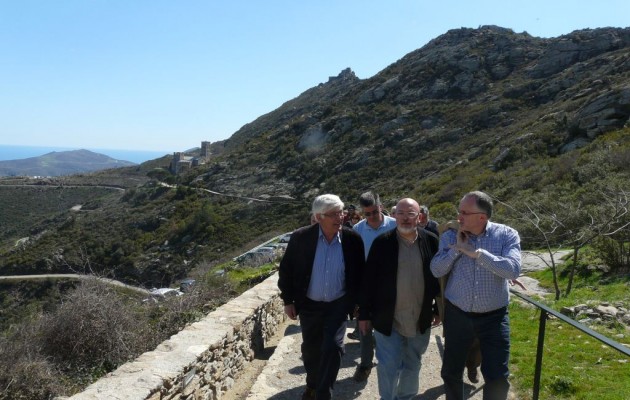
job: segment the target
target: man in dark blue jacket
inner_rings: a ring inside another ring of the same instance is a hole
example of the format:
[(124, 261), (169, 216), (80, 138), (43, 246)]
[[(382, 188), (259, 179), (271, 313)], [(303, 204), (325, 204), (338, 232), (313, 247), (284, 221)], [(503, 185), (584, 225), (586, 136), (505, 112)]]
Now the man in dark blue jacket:
[(318, 223), (297, 230), (293, 232), (280, 266), (278, 284), (285, 307), (285, 312), (289, 318), (296, 319), (299, 314), (303, 340), (302, 349), (302, 357), (306, 371), (306, 380), (307, 388), (302, 397), (303, 400), (326, 400), (331, 398), (333, 386), (336, 380), (344, 350), (343, 342), (348, 314), (352, 316), (365, 263), (363, 242), (360, 236), (350, 228), (343, 227), (343, 202), (335, 195), (326, 194), (317, 197), (313, 202), (312, 213)]
[(397, 228), (381, 235), (373, 242), (367, 259), (366, 268), (359, 300), (359, 320), (361, 331), (367, 330), (373, 325), (376, 344), (377, 372), (380, 398), (384, 400), (402, 400), (414, 398), (418, 394), (421, 357), (429, 343), (431, 325), (439, 321), (435, 299), (439, 292), (439, 283), (430, 270), (430, 261), (438, 249), (438, 238), (430, 232), (418, 227), (420, 208), (415, 200), (406, 198), (397, 202), (395, 215)]

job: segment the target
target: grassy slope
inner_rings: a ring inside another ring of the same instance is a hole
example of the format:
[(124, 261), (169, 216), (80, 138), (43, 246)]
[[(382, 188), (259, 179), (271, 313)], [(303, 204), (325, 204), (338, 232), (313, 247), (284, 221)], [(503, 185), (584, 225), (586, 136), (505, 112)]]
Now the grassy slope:
[[(609, 399), (627, 399), (630, 392), (630, 359), (624, 355), (582, 332), (556, 319), (552, 318), (547, 320), (540, 393), (540, 399), (578, 399), (582, 400)], [(523, 306), (518, 302), (513, 301), (510, 306), (512, 335), (511, 371), (513, 375), (511, 379), (519, 393), (519, 399), (531, 399), (533, 383), (540, 313), (538, 309)], [(630, 276), (603, 280), (600, 272), (577, 276), (571, 295), (560, 298), (557, 302), (548, 297), (543, 302), (557, 310), (564, 306), (603, 301), (622, 301), (627, 308), (630, 303), (628, 288)], [(621, 342), (628, 342), (628, 332), (615, 323), (609, 327), (595, 326), (590, 328)], [(552, 289), (551, 272), (546, 270), (529, 275), (540, 280), (542, 286)], [(566, 276), (560, 274), (560, 287), (566, 288), (567, 280)], [(624, 334), (623, 338), (615, 337), (619, 333)]]

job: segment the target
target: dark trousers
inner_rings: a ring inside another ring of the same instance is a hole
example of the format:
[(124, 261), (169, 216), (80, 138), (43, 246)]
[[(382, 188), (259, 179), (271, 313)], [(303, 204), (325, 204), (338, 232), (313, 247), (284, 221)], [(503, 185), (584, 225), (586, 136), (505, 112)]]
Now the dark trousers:
[(369, 329), (365, 335), (361, 334), (359, 327), (359, 322), (357, 319), (356, 322), (354, 334), (359, 337), (360, 341), (360, 352), (361, 356), (359, 366), (365, 368), (371, 368), (375, 365), (373, 363), (374, 353), (375, 341), (373, 333), (373, 329)]
[(475, 338), (468, 352), (467, 360), (465, 365), (468, 370), (474, 370), (480, 366), (481, 362), (481, 352), (479, 340)]
[(444, 326), (445, 344), (443, 364), (441, 374), (444, 381), (447, 400), (464, 400), (464, 391), (463, 374), (469, 350), (474, 339), (478, 338), (482, 354), (481, 371), (485, 382), (483, 393), (483, 400), (506, 400), (509, 389), (509, 383), (507, 379), (509, 375), (508, 369), (510, 345), (509, 315), (506, 307), (484, 314), (467, 313), (446, 301)]
[(306, 372), (306, 386), (316, 390), (316, 400), (326, 400), (331, 399), (333, 387), (337, 377), (341, 362), (341, 357), (344, 352), (343, 340), (346, 329), (346, 321), (349, 308), (346, 296), (331, 302), (318, 302), (307, 299), (300, 310), (299, 315), (303, 341), (301, 348), (304, 365)]
[(365, 335), (362, 335), (359, 331), (360, 343), (360, 347), (361, 357), (359, 365), (364, 368), (372, 368), (373, 366), (374, 349), (375, 343), (374, 337), (372, 329), (369, 329)]

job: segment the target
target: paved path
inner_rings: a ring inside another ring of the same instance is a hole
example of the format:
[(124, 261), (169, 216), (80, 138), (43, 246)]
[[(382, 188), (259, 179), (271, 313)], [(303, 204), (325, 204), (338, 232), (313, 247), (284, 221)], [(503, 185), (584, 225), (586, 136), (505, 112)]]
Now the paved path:
[[(305, 388), (305, 371), (300, 356), (301, 330), (297, 322), (290, 320), (274, 352), (257, 378), (246, 397), (247, 400), (290, 400), (299, 399)], [(346, 339), (346, 354), (343, 358), (333, 396), (335, 400), (370, 399), (378, 399), (377, 377), (375, 368), (366, 383), (358, 383), (351, 379), (360, 360), (360, 347), (359, 342)], [(414, 399), (418, 400), (436, 400), (445, 398), (442, 380), (440, 374), (444, 344), (442, 333), (442, 327), (438, 326), (431, 331), (431, 337), (429, 346), (423, 357), (419, 393)], [(520, 281), (526, 286), (526, 291), (514, 286), (513, 288), (529, 296), (534, 296), (544, 294), (536, 280), (521, 276)], [(479, 372), (480, 383), (474, 384), (470, 383), (464, 373), (465, 388), (470, 399), (482, 399), (483, 378)], [(540, 266), (534, 268), (536, 256), (529, 260), (532, 269), (539, 269)], [(350, 332), (354, 329), (349, 328), (346, 332)], [(516, 397), (512, 393), (511, 398)]]
[[(284, 332), (284, 336), (278, 344), (274, 352), (249, 392), (247, 400), (291, 400), (300, 399), (305, 387), (305, 373), (300, 356), (301, 332), (299, 325), (291, 321)], [(336, 400), (367, 399), (378, 399), (377, 377), (375, 368), (366, 383), (357, 383), (351, 378), (360, 359), (359, 342), (346, 339), (346, 354), (343, 358), (333, 397)], [(440, 372), (442, 362), (443, 346), (442, 329), (440, 325), (432, 330), (429, 348), (423, 357), (423, 364), (421, 372), (420, 393), (414, 399), (433, 400), (445, 399)], [(482, 399), (481, 388), (484, 382), (480, 375), (481, 381), (475, 385), (469, 383), (465, 377), (466, 388), (470, 395), (469, 399)]]
[[(249, 391), (246, 400), (290, 400), (299, 399), (305, 389), (305, 371), (300, 357), (301, 331), (298, 323), (290, 321), (273, 354)], [(356, 383), (352, 377), (360, 359), (359, 342), (346, 339), (346, 351), (338, 377), (333, 396), (334, 400), (369, 399), (378, 399), (377, 377), (375, 368), (366, 383)], [(419, 393), (414, 399), (429, 400), (444, 399), (443, 383), (440, 374), (444, 344), (441, 326), (432, 329), (429, 347), (423, 357)], [(549, 261), (548, 255), (538, 255), (523, 253), (523, 272), (547, 268), (543, 260)], [(529, 296), (534, 296), (544, 294), (537, 281), (521, 275), (520, 281), (527, 287), (523, 291), (516, 286), (512, 287)], [(466, 390), (470, 399), (482, 399), (483, 378), (479, 372), (480, 383), (471, 384), (464, 375)], [(568, 252), (563, 251), (553, 255), (557, 262), (561, 264), (560, 257)], [(349, 328), (348, 332), (354, 330)]]

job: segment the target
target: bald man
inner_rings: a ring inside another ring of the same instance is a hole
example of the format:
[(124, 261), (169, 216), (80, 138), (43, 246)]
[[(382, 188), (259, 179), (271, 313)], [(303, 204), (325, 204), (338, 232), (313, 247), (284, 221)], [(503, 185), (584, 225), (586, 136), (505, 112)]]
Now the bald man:
[(422, 353), (428, 348), (431, 324), (439, 321), (435, 299), (439, 294), (438, 280), (433, 276), (430, 270), (431, 259), (438, 249), (438, 237), (418, 226), (420, 211), (418, 202), (408, 197), (397, 202), (395, 216), (397, 228), (377, 237), (372, 244), (367, 258), (366, 269), (359, 297), (359, 322), (361, 331), (365, 332), (373, 326), (376, 343), (377, 373), (380, 398), (384, 400), (402, 400), (414, 398), (418, 394)]

